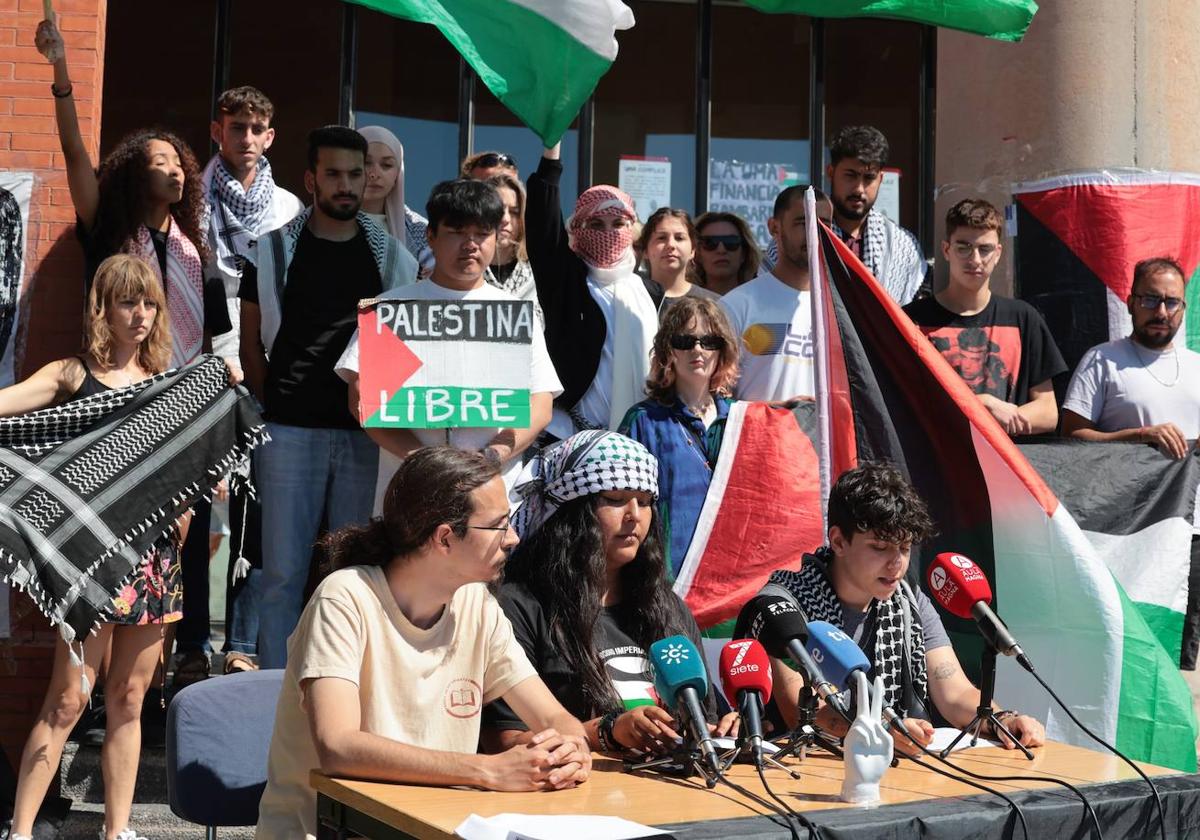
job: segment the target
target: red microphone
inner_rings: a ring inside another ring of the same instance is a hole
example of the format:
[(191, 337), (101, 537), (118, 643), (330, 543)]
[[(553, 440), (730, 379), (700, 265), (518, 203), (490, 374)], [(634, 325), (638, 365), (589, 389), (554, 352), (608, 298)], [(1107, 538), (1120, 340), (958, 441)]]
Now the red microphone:
[(1008, 656), (1015, 656), (1022, 666), (1032, 671), (1032, 666), (1008, 628), (989, 606), (992, 599), (992, 591), (985, 575), (978, 565), (961, 554), (946, 552), (937, 555), (927, 571), (928, 588), (938, 603), (950, 613), (961, 618), (975, 620), (983, 637), (994, 650)]
[(762, 743), (763, 739), (762, 714), (764, 705), (771, 698), (772, 680), (769, 658), (765, 649), (758, 640), (744, 639), (728, 642), (722, 650), (719, 663), (722, 686), (729, 702), (737, 707), (743, 722), (743, 733), (738, 745), (748, 744), (756, 767), (763, 767)]

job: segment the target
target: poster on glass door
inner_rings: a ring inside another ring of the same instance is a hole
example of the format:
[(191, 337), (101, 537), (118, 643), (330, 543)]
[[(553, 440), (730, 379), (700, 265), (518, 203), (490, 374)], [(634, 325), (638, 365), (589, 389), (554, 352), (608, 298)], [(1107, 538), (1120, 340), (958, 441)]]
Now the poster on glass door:
[(638, 218), (642, 223), (657, 209), (670, 206), (671, 198), (671, 163), (668, 157), (657, 157), (624, 155), (619, 158), (618, 187), (632, 198)]
[(770, 240), (766, 224), (772, 214), (775, 198), (782, 189), (800, 182), (799, 167), (789, 163), (768, 163), (733, 160), (710, 159), (709, 211), (736, 213), (747, 221), (760, 247)]

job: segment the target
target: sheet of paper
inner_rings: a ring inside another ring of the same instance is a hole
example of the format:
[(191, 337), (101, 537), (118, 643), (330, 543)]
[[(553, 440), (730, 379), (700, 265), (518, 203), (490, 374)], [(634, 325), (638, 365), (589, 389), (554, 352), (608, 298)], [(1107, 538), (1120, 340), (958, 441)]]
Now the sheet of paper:
[[(716, 749), (720, 752), (735, 748), (737, 739), (725, 737), (718, 737), (713, 739)], [(769, 755), (779, 751), (781, 748), (769, 741), (764, 741), (762, 746), (764, 754)]]
[(465, 840), (556, 840), (568, 836), (574, 840), (634, 840), (638, 838), (667, 837), (665, 832), (617, 817), (580, 815), (533, 815), (505, 813), (486, 818), (471, 814), (454, 832)]
[[(935, 728), (933, 738), (927, 749), (933, 752), (939, 752), (944, 749), (960, 734), (961, 730), (950, 727)], [(965, 749), (991, 747), (1000, 746), (995, 742), (981, 737), (974, 747), (971, 746), (972, 736), (966, 735), (955, 746), (953, 752), (957, 752)]]

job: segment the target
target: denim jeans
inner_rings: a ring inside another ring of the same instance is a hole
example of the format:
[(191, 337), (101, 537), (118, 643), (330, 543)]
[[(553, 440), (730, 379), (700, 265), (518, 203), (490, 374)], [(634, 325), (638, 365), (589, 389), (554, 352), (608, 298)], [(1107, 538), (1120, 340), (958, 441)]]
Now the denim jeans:
[(271, 440), (255, 452), (258, 491), (262, 504), (262, 538), (263, 554), (258, 644), (259, 665), (263, 668), (283, 668), (287, 664), (286, 642), (299, 620), (314, 541), (323, 519), (331, 531), (350, 524), (365, 523), (371, 516), (378, 465), (378, 448), (362, 430), (306, 428), (268, 422), (267, 427)]
[[(259, 501), (245, 492), (231, 494), (229, 505), (229, 560), (226, 576), (226, 640), (222, 651), (256, 654), (261, 600), (262, 554), (261, 506)], [(239, 555), (251, 563), (248, 575), (235, 582), (233, 578), (235, 566)], [(251, 479), (258, 487), (257, 474), (252, 471)]]

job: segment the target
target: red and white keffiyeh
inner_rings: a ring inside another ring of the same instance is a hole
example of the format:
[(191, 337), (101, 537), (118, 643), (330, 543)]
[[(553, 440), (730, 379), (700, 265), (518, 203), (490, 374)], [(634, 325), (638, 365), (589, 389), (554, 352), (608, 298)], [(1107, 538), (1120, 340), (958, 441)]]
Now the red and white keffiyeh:
[(168, 234), (166, 248), (166, 278), (162, 276), (158, 257), (148, 229), (144, 225), (140, 228), (132, 251), (147, 261), (162, 282), (166, 298), (172, 336), (172, 348), (171, 367), (179, 367), (196, 358), (202, 350), (204, 329), (203, 266), (197, 249), (172, 219)]
[(586, 190), (579, 197), (569, 224), (573, 250), (589, 265), (599, 268), (611, 268), (621, 261), (631, 246), (633, 231), (632, 226), (615, 229), (588, 229), (585, 223), (592, 218), (610, 216), (622, 216), (633, 222), (636, 218), (632, 199), (618, 188), (607, 185), (597, 185)]

